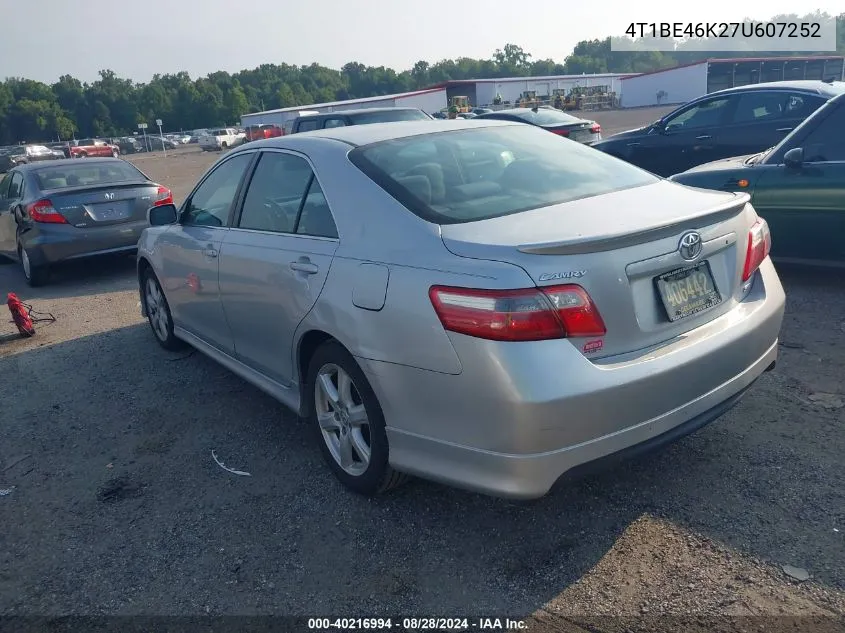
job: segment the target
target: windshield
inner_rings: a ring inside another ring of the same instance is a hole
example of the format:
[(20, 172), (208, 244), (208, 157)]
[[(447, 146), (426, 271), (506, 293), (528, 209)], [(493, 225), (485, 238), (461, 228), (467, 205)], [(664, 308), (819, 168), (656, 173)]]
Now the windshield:
[(377, 112), (356, 114), (351, 117), (355, 124), (364, 124), (384, 122), (428, 120), (431, 118), (420, 110), (390, 110)]
[[(92, 186), (105, 185), (123, 182), (147, 181), (146, 176), (129, 163), (124, 161), (113, 161), (81, 165), (64, 165), (36, 170), (35, 174), (40, 190), (51, 190), (82, 186)], [(66, 161), (75, 163), (78, 161)]]
[(420, 135), (363, 146), (350, 152), (350, 161), (412, 212), (426, 220), (440, 224), (462, 223), (487, 219), (657, 182), (658, 177), (599, 151), (532, 126), (514, 125), (459, 130)]

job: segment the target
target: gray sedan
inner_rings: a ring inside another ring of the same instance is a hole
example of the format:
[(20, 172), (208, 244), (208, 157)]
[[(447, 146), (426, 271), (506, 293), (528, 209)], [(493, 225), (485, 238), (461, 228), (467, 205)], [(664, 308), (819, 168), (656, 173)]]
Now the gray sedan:
[(498, 496), (532, 498), (544, 495), (562, 475), (602, 460), (662, 445), (711, 422), (731, 407), (763, 372), (774, 367), (784, 307), (784, 292), (769, 257), (770, 233), (743, 194), (694, 190), (664, 180), (589, 147), (525, 124), (475, 121), (426, 121), (353, 126), (256, 142), (226, 154), (207, 173), (179, 209), (167, 204), (150, 210), (150, 224), (139, 241), (138, 272), (142, 309), (159, 344), (170, 350), (188, 342), (309, 420), (328, 464), (340, 480), (355, 491), (371, 495), (392, 488), (411, 474)]
[(117, 158), (93, 158), (83, 161), (48, 161), (15, 167), (0, 182), (0, 255), (19, 260), (26, 280), (33, 287), (48, 281), (50, 267), (65, 261), (119, 252), (133, 252), (143, 229), (147, 227), (147, 209), (152, 205), (173, 203), (170, 190), (153, 182), (130, 163)]

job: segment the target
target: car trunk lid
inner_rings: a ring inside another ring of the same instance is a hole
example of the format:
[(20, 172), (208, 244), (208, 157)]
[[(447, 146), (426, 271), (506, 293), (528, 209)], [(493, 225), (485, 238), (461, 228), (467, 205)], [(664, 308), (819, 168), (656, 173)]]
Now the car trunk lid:
[[(523, 268), (538, 288), (575, 283), (587, 290), (607, 326), (607, 334), (595, 340), (579, 340), (573, 342), (593, 359), (636, 351), (671, 340), (729, 311), (742, 297), (742, 275), (748, 231), (752, 221), (746, 213), (747, 194), (695, 191), (664, 180), (654, 184), (473, 223), (442, 225), (441, 234), (445, 247), (457, 256), (507, 262)], [(684, 260), (679, 251), (681, 237), (692, 231), (699, 233), (703, 252), (691, 261)], [(679, 269), (694, 272), (670, 275)]]
[(159, 185), (149, 182), (125, 182), (70, 188), (44, 192), (46, 197), (50, 199), (56, 211), (66, 218), (68, 223), (79, 228), (88, 228), (140, 221), (146, 219), (147, 210), (157, 202), (161, 196), (165, 195)]

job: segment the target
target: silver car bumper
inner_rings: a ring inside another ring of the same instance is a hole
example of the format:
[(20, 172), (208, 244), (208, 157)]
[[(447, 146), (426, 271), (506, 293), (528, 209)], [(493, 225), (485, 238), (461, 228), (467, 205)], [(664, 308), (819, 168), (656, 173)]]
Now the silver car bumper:
[(138, 241), (143, 230), (150, 225), (145, 220), (96, 228), (79, 228), (68, 225), (45, 225), (37, 230), (23, 234), (22, 241), (35, 265), (53, 264), (75, 259), (112, 253), (131, 252), (137, 249)]
[(771, 261), (767, 260), (746, 300), (721, 317), (660, 348), (592, 363), (566, 340), (516, 344), (488, 342), (457, 335), (452, 338), (464, 369), (460, 375), (449, 375), (362, 359), (358, 359), (379, 397), (387, 422), (391, 465), (402, 471), (483, 493), (512, 498), (542, 497), (566, 472), (638, 446), (662, 443), (694, 430), (722, 415), (777, 358), (777, 344), (786, 298)]

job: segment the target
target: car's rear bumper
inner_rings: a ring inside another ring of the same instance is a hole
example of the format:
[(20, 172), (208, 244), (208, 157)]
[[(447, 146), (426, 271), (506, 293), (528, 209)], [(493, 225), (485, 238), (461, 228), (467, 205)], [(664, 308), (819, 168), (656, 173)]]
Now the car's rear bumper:
[(55, 264), (65, 261), (108, 254), (135, 251), (142, 231), (149, 226), (146, 220), (124, 224), (93, 228), (80, 228), (64, 225), (51, 225), (24, 233), (22, 237), (22, 244), (26, 248), (33, 266)]
[(638, 446), (665, 443), (718, 418), (776, 360), (778, 336), (784, 312), (785, 295), (771, 262), (766, 260), (747, 299), (730, 312), (664, 346), (622, 358), (591, 362), (566, 340), (537, 343), (480, 345), (477, 339), (452, 338), (464, 369), (460, 375), (449, 375), (360, 359), (361, 364), (380, 400), (387, 422), (391, 464), (399, 470), (485, 493), (514, 498), (534, 498), (544, 495), (562, 475), (584, 465)]

